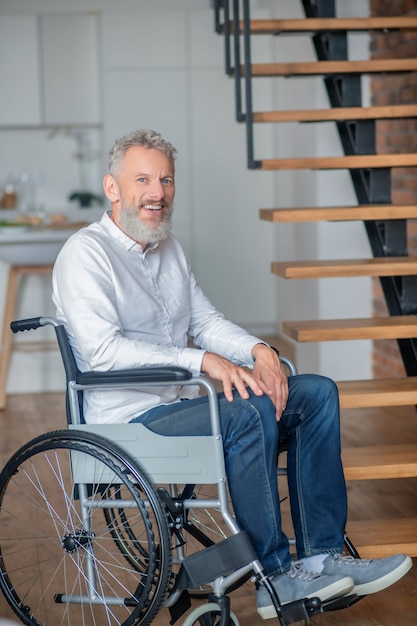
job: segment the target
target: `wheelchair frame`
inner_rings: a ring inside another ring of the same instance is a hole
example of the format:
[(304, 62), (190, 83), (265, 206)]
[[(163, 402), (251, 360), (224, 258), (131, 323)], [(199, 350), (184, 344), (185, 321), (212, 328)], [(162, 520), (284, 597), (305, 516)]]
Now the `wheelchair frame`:
[[(185, 619), (183, 626), (205, 623), (211, 626), (238, 626), (238, 619), (231, 610), (227, 593), (250, 578), (266, 587), (276, 608), (278, 621), (283, 626), (302, 621), (308, 623), (311, 616), (324, 610), (343, 608), (353, 603), (355, 599), (322, 603), (317, 598), (281, 605), (274, 589), (256, 556), (247, 533), (240, 530), (229, 508), (225, 468), (216, 389), (205, 377), (193, 377), (189, 371), (178, 367), (156, 367), (107, 372), (79, 372), (63, 325), (51, 316), (11, 322), (12, 331), (17, 332), (52, 325), (56, 333), (66, 375), (68, 429), (44, 434), (21, 447), (10, 459), (0, 474), (0, 545), (0, 586), (8, 602), (23, 623), (50, 626), (61, 624), (84, 626), (145, 626), (153, 621), (161, 606), (170, 609), (172, 625), (191, 607), (189, 597), (195, 594), (208, 597), (209, 603), (192, 611)], [(139, 387), (162, 384), (201, 385), (208, 395), (212, 433), (209, 437), (168, 437), (156, 434), (139, 424), (84, 424), (80, 407), (80, 392), (94, 388)], [(45, 464), (52, 484), (61, 486), (63, 512), (48, 498), (49, 482), (42, 484), (39, 464)], [(212, 540), (206, 530), (214, 520), (214, 511), (220, 513), (220, 523), (227, 528), (220, 543)], [(33, 536), (25, 536), (30, 529), (13, 510), (23, 504), (27, 506), (28, 520), (32, 512)], [(201, 484), (216, 486), (216, 497), (198, 499), (194, 487)], [(21, 568), (13, 567), (18, 543), (27, 548), (28, 564)], [(188, 520), (191, 510), (208, 514), (209, 524), (202, 528)], [(45, 580), (41, 562), (49, 560), (51, 543), (55, 570)], [(204, 548), (188, 555), (184, 531)], [(32, 591), (37, 578), (42, 582), (41, 600)], [(50, 532), (48, 537), (35, 518), (40, 515)], [(281, 358), (293, 375), (296, 367), (289, 359)], [(172, 552), (177, 572), (172, 573)], [(56, 591), (56, 583), (63, 585), (63, 591)], [(98, 511), (103, 514), (96, 528)], [(35, 569), (35, 576), (29, 573), (29, 565)]]

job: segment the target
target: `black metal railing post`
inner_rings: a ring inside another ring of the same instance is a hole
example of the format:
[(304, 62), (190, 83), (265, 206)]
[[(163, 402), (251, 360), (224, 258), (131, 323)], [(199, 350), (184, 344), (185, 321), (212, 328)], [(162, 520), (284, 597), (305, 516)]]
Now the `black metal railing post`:
[(231, 38), (230, 17), (230, 13), (229, 0), (224, 0), (224, 27), (225, 49), (225, 69), (226, 75), (231, 76), (233, 75), (233, 70), (231, 56)]
[(252, 87), (252, 70), (251, 47), (250, 16), (250, 0), (243, 0), (243, 30), (244, 52), (244, 70), (245, 92), (245, 113), (244, 118), (246, 125), (247, 157), (248, 165), (248, 169), (256, 169), (261, 166), (261, 162), (254, 159), (254, 143), (253, 120)]
[(214, 12), (215, 32), (218, 34), (222, 34), (223, 30), (223, 25), (221, 17), (221, 13), (223, 8), (224, 8), (224, 4), (223, 0), (215, 0), (214, 5)]
[(240, 34), (240, 4), (239, 0), (233, 0), (233, 29), (234, 51), (234, 67), (235, 89), (235, 101), (236, 121), (241, 123), (245, 119), (242, 106), (242, 90), (241, 83), (242, 79), (240, 70), (241, 66)]

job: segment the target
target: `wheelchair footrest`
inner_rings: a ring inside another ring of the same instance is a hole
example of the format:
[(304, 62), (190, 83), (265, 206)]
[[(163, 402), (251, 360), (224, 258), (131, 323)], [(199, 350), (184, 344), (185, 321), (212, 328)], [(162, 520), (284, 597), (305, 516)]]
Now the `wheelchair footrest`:
[(247, 565), (258, 559), (250, 540), (249, 536), (244, 530), (216, 544), (198, 552), (184, 559), (177, 577), (175, 588), (180, 589), (185, 589), (199, 586), (213, 581), (218, 578)]
[(322, 605), (323, 611), (334, 611), (342, 609), (348, 608), (363, 598), (364, 596), (353, 595), (349, 596), (340, 597), (332, 600), (325, 601)]
[(307, 620), (314, 615), (322, 612), (321, 603), (320, 598), (311, 598), (309, 599), (303, 599), (286, 604), (280, 607), (280, 623), (286, 626)]

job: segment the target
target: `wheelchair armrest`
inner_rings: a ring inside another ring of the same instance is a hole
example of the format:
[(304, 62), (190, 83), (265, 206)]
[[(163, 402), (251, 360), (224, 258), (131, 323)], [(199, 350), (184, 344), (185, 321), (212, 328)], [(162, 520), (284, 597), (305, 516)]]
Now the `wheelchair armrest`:
[(133, 369), (105, 371), (90, 371), (77, 373), (76, 379), (76, 383), (82, 385), (102, 385), (116, 383), (124, 383), (128, 384), (137, 383), (170, 383), (174, 384), (178, 382), (191, 380), (193, 374), (187, 369), (174, 366), (163, 367), (159, 366), (152, 367)]

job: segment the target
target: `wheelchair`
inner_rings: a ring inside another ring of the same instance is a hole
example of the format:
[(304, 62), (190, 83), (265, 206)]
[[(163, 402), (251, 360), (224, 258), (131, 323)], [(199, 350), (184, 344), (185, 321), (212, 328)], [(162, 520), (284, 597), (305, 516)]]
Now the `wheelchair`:
[[(0, 587), (7, 601), (23, 624), (42, 626), (145, 626), (151, 623), (161, 609), (168, 609), (172, 625), (185, 616), (184, 626), (240, 626), (237, 617), (230, 608), (229, 593), (250, 579), (257, 585), (264, 585), (270, 594), (280, 626), (300, 622), (307, 625), (314, 614), (349, 606), (357, 600), (355, 596), (321, 603), (317, 597), (282, 605), (267, 575), (257, 558), (247, 533), (239, 529), (229, 505), (216, 391), (212, 383), (206, 377), (193, 377), (189, 371), (178, 367), (156, 367), (106, 372), (79, 372), (64, 326), (53, 317), (39, 317), (11, 322), (13, 333), (53, 325), (62, 357), (66, 379), (67, 428), (38, 436), (21, 447), (7, 462), (0, 475)], [(139, 424), (85, 424), (82, 413), (83, 391), (94, 388), (104, 388), (197, 384), (208, 394), (212, 434), (206, 437), (168, 437), (156, 434)], [(295, 366), (287, 359), (281, 358), (291, 374), (296, 373)], [(193, 609), (191, 598), (199, 598), (205, 601)]]

